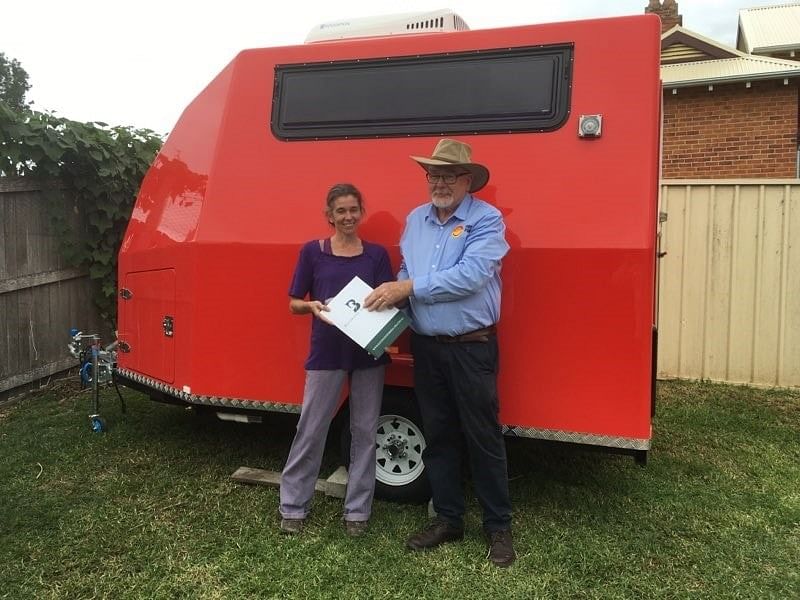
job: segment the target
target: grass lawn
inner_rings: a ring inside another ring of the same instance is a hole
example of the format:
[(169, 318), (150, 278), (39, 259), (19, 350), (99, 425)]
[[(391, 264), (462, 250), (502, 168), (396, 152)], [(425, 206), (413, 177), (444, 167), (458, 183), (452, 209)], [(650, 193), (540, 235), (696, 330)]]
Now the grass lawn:
[[(288, 538), (278, 533), (277, 488), (236, 484), (229, 477), (240, 465), (280, 470), (292, 438), (294, 417), (273, 414), (266, 425), (248, 425), (201, 418), (181, 407), (157, 404), (127, 389), (128, 416), (121, 415), (113, 390), (104, 392), (104, 413), (111, 430), (101, 435), (88, 428), (89, 395), (64, 384), (0, 409), (0, 598), (459, 598), (800, 598), (800, 393), (698, 383), (661, 382), (650, 464), (642, 469), (630, 458), (526, 440), (508, 440), (518, 561), (508, 570), (497, 569), (486, 561), (477, 506), (471, 497), (465, 541), (422, 554), (405, 552), (404, 539), (426, 521), (426, 507), (376, 502), (370, 532), (358, 541), (345, 537), (340, 520), (341, 500), (318, 497), (310, 525), (300, 537)], [(330, 442), (323, 475), (336, 466), (336, 444)]]

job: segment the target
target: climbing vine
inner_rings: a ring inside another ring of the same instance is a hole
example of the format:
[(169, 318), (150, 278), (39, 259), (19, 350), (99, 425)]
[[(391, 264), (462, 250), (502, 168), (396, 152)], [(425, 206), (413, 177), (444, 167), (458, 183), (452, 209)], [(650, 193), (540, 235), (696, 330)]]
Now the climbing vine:
[[(100, 122), (82, 123), (55, 116), (51, 113), (28, 110), (13, 110), (0, 100), (0, 176), (14, 176), (39, 179), (60, 184), (47, 186), (47, 196), (53, 204), (52, 223), (66, 261), (73, 266), (86, 268), (95, 285), (95, 300), (101, 315), (113, 325), (116, 320), (116, 297), (117, 254), (140, 184), (162, 143), (162, 138), (151, 130), (128, 127), (112, 127)], [(67, 210), (78, 211), (86, 228), (81, 237), (76, 235)], [(60, 188), (68, 190), (73, 201), (66, 208)]]

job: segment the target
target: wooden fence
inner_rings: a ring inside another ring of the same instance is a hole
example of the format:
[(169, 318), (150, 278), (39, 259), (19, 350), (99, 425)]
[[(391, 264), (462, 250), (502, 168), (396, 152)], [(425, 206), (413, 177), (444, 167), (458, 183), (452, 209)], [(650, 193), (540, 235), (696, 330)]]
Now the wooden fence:
[[(91, 298), (91, 283), (85, 271), (69, 267), (60, 256), (57, 239), (49, 228), (49, 216), (52, 208), (44, 197), (41, 183), (18, 178), (0, 178), (0, 402), (18, 388), (74, 366), (78, 363), (67, 351), (68, 331), (72, 326), (94, 334), (100, 326), (100, 320)], [(82, 235), (82, 228), (76, 214), (73, 224), (76, 237)], [(69, 192), (60, 190), (63, 203), (70, 203)]]

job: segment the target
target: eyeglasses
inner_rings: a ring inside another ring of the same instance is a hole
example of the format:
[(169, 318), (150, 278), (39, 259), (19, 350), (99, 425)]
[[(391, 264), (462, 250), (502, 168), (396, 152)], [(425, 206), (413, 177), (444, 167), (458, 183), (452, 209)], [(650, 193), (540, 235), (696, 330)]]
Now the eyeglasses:
[(429, 183), (437, 183), (441, 181), (447, 184), (451, 184), (455, 183), (458, 178), (464, 175), (469, 175), (469, 172), (464, 172), (455, 174), (451, 173), (441, 174), (432, 174), (434, 173), (426, 173), (426, 178)]

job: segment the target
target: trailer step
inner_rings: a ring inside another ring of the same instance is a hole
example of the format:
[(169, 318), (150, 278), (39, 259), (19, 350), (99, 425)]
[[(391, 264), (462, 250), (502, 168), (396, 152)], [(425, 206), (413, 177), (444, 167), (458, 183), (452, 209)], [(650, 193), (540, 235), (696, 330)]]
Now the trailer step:
[[(240, 483), (279, 487), (281, 473), (279, 472), (241, 466), (231, 476), (232, 479)], [(315, 491), (321, 492), (328, 496), (344, 499), (347, 481), (347, 469), (343, 466), (341, 466), (325, 480), (319, 478), (315, 485)]]

